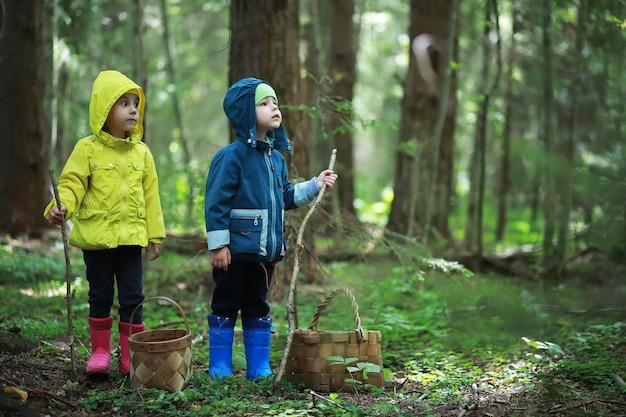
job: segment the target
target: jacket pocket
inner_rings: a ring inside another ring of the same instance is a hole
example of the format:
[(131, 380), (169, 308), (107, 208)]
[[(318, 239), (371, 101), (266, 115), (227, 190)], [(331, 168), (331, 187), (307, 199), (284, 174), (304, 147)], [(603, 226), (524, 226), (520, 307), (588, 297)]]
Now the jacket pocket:
[(133, 161), (129, 161), (128, 166), (128, 171), (130, 180), (136, 182), (141, 183), (144, 175), (145, 169), (145, 164), (142, 162)]
[(114, 238), (114, 234), (110, 226), (110, 221), (108, 213), (104, 210), (84, 209), (76, 213), (73, 219), (73, 228), (69, 240), (70, 244), (79, 248), (87, 250), (95, 250), (108, 249), (116, 246)]
[(267, 241), (266, 220), (263, 216), (262, 210), (234, 210), (231, 212), (230, 225), (230, 231), (231, 239), (230, 248), (232, 253), (239, 254), (257, 254), (263, 256), (267, 255), (266, 247)]
[(148, 227), (147, 222), (145, 216), (145, 211), (142, 209), (138, 209), (137, 214), (137, 218), (135, 222), (134, 221), (136, 238), (138, 244), (143, 247), (147, 246), (148, 242)]
[(102, 199), (107, 199), (119, 193), (118, 185), (119, 183), (119, 171), (114, 161), (101, 159), (97, 160), (93, 159), (90, 163), (91, 178), (90, 181), (91, 194)]

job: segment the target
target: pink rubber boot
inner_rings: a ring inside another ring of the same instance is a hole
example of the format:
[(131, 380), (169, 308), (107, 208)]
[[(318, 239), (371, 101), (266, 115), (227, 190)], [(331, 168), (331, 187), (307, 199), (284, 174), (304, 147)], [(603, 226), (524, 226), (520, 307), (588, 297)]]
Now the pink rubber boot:
[(140, 332), (145, 330), (145, 323), (137, 324), (132, 324), (132, 326), (127, 322), (119, 322), (118, 328), (119, 326), (120, 348), (120, 358), (119, 362), (118, 371), (119, 372), (124, 375), (129, 375), (131, 366), (129, 345), (128, 340), (130, 332), (129, 331), (131, 327), (132, 327), (132, 334)]
[(86, 373), (91, 374), (108, 374), (111, 357), (110, 348), (110, 340), (113, 317), (103, 318), (97, 318), (89, 317), (88, 320), (90, 328), (90, 333), (92, 349), (92, 353), (86, 367)]

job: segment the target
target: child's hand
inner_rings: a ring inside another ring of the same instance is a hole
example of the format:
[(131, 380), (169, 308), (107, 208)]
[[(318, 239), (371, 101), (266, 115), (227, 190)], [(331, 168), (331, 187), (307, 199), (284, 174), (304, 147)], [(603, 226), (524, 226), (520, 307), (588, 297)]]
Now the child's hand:
[(55, 206), (50, 210), (49, 215), (49, 220), (51, 224), (60, 225), (67, 211), (67, 208), (63, 205), (62, 204), (60, 209), (56, 206)]
[(323, 171), (319, 174), (319, 175), (316, 180), (316, 184), (320, 190), (324, 184), (329, 188), (333, 187), (338, 177), (334, 172), (333, 170), (328, 169)]
[(228, 267), (231, 263), (231, 254), (228, 246), (224, 246), (224, 247), (217, 249), (211, 251), (211, 265), (215, 268), (220, 268), (227, 272)]
[(153, 243), (149, 242), (147, 247), (146, 248), (146, 254), (150, 254), (151, 250), (153, 254), (149, 257), (151, 261), (156, 259), (160, 256), (161, 250), (161, 245), (156, 243)]

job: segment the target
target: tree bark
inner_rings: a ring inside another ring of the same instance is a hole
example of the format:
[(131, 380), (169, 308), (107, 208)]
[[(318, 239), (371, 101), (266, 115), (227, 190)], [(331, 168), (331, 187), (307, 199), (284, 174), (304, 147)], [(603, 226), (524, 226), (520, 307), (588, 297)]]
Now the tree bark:
[[(303, 67), (306, 74), (302, 86), (302, 93), (303, 101), (309, 109), (320, 109), (321, 81), (323, 70), (326, 66), (326, 58), (324, 52), (322, 32), (328, 32), (322, 28), (323, 20), (320, 15), (320, 0), (313, 0), (306, 3), (309, 21), (303, 27), (303, 41), (305, 45)], [(329, 141), (326, 137), (325, 128), (321, 114), (313, 112), (311, 123), (311, 151), (310, 158), (311, 172), (317, 172), (324, 167), (324, 160), (330, 151)]]
[(500, 169), (497, 188), (498, 192), (497, 201), (498, 206), (497, 215), (497, 221), (495, 233), (495, 239), (499, 242), (503, 240), (505, 235), (507, 218), (507, 202), (511, 184), (510, 173), (510, 163), (511, 141), (513, 121), (513, 83), (514, 85), (513, 72), (515, 63), (516, 47), (516, 36), (520, 30), (520, 23), (518, 19), (518, 9), (514, 7), (512, 13), (512, 31), (510, 42), (507, 62), (506, 87), (504, 100), (505, 104), (505, 116), (502, 138), (502, 147), (500, 161)]
[(46, 93), (51, 79), (51, 37), (47, 36), (51, 15), (46, 2), (37, 1), (33, 2), (5, 1), (0, 4), (0, 66), (6, 69), (0, 77), (0, 95), (10, 102), (0, 114), (0, 147), (2, 151), (0, 158), (0, 193), (4, 205), (0, 219), (0, 231), (10, 234), (38, 235), (47, 224), (41, 213), (51, 195), (48, 190), (47, 169), (50, 138), (50, 99)]
[[(399, 125), (399, 141), (394, 174), (394, 199), (392, 203), (387, 227), (389, 231), (411, 236), (419, 236), (424, 232), (426, 207), (424, 193), (428, 188), (428, 182), (431, 175), (430, 169), (437, 171), (431, 220), (434, 229), (445, 237), (449, 237), (448, 219), (450, 208), (450, 198), (452, 194), (454, 117), (456, 109), (456, 72), (451, 73), (449, 103), (446, 109), (441, 139), (438, 149), (437, 167), (431, 167), (434, 128), (439, 110), (441, 85), (443, 78), (444, 65), (442, 57), (447, 55), (441, 44), (451, 29), (448, 24), (451, 4), (450, 0), (435, 2), (424, 0), (411, 0), (409, 38), (414, 39), (421, 34), (430, 34), (435, 41), (433, 45), (426, 48), (429, 63), (436, 76), (435, 84), (429, 82), (418, 69), (415, 55), (409, 51), (409, 65), (404, 83), (404, 95), (401, 102), (401, 117)], [(457, 43), (455, 38), (454, 44), (453, 59), (457, 59)]]
[(177, 140), (181, 145), (184, 163), (183, 166), (189, 189), (187, 191), (187, 208), (186, 219), (193, 219), (194, 202), (199, 191), (194, 188), (195, 181), (193, 180), (191, 146), (183, 118), (183, 114), (179, 96), (177, 89), (178, 79), (177, 73), (175, 65), (176, 59), (176, 54), (173, 45), (174, 43), (170, 36), (169, 20), (166, 0), (161, 0), (160, 4), (163, 22), (163, 41), (165, 49), (166, 59), (166, 70), (170, 83), (173, 87), (170, 94), (174, 115), (174, 121), (176, 129), (178, 135)]
[(566, 128), (567, 132), (566, 142), (564, 148), (565, 170), (560, 187), (562, 191), (561, 208), (559, 219), (557, 244), (556, 253), (557, 258), (561, 261), (565, 258), (566, 249), (569, 238), (569, 231), (570, 211), (573, 203), (574, 187), (574, 172), (576, 165), (576, 149), (577, 145), (576, 134), (576, 122), (578, 119), (578, 104), (581, 81), (579, 77), (583, 59), (582, 55), (584, 42), (587, 10), (587, 0), (580, 0), (578, 11), (578, 20), (576, 32), (575, 49), (572, 62), (573, 72), (570, 87), (570, 93), (571, 97), (568, 124)]
[(549, 267), (554, 261), (554, 246), (553, 242), (555, 225), (555, 187), (554, 170), (552, 166), (553, 159), (555, 155), (556, 138), (554, 136), (552, 115), (554, 103), (553, 94), (552, 40), (551, 34), (552, 26), (552, 21), (551, 0), (543, 0), (542, 19), (543, 42), (542, 44), (543, 66), (543, 118), (542, 135), (545, 148), (544, 170), (545, 180), (545, 192), (543, 201), (544, 213), (543, 252), (543, 263), (545, 267)]
[(278, 94), (284, 119), (284, 127), (294, 147), (290, 168), (292, 176), (305, 178), (309, 176), (309, 151), (310, 123), (305, 116), (305, 112), (297, 107), (302, 104), (302, 84), (300, 72), (299, 47), (300, 35), (299, 31), (298, 0), (257, 1), (233, 0), (231, 6), (231, 41), (229, 59), (229, 85), (245, 77), (257, 77), (271, 83)]
[(337, 192), (340, 210), (347, 218), (356, 219), (356, 211), (353, 204), (355, 197), (354, 172), (353, 137), (353, 130), (354, 112), (352, 104), (356, 79), (356, 43), (353, 17), (355, 6), (354, 0), (332, 0), (331, 5), (331, 33), (329, 49), (329, 71), (331, 80), (330, 93), (335, 105), (331, 110), (330, 124), (334, 146), (338, 149), (337, 162), (337, 173), (342, 179), (337, 188)]
[[(144, 0), (133, 0), (133, 28), (134, 54), (133, 69), (134, 77), (142, 88), (146, 97), (148, 97), (148, 76), (147, 63), (144, 42), (144, 35), (145, 31), (144, 20)], [(144, 142), (149, 138), (147, 118), (149, 114), (148, 109), (148, 103), (146, 103), (143, 120), (144, 128)], [(163, 12), (165, 12), (165, 7), (162, 6)], [(164, 18), (164, 24), (168, 21)]]
[[(483, 35), (483, 50), (482, 81), (480, 87), (479, 96), (481, 97), (476, 127), (475, 144), (472, 160), (471, 175), (472, 180), (470, 185), (468, 214), (465, 241), (466, 248), (475, 250), (480, 257), (483, 253), (483, 220), (484, 198), (486, 178), (486, 165), (488, 130), (487, 118), (491, 94), (497, 86), (501, 72), (499, 18), (496, 0), (488, 0), (485, 4), (485, 21)], [(491, 83), (489, 82), (491, 62), (494, 54), (498, 60), (495, 69), (495, 74)], [(490, 38), (495, 27), (498, 47), (495, 55), (492, 50)]]
[[(285, 155), (290, 169), (290, 176), (296, 181), (310, 178), (309, 154), (310, 150), (311, 121), (301, 107), (305, 103), (303, 98), (299, 46), (300, 35), (299, 18), (299, 4), (297, 0), (252, 1), (245, 0), (233, 0), (231, 4), (231, 43), (229, 52), (229, 85), (245, 77), (256, 77), (269, 82), (276, 90), (283, 115), (283, 124), (293, 147), (292, 156)], [(310, 282), (316, 274), (314, 263), (310, 255), (311, 249), (305, 252), (303, 259), (303, 268)], [(297, 225), (303, 215), (298, 209), (287, 213), (287, 223)], [(287, 242), (293, 241), (292, 228), (288, 227)], [(279, 272), (276, 279), (289, 279)], [(286, 258), (285, 263), (290, 266), (292, 258)], [(307, 242), (315, 241), (307, 236)], [(289, 268), (281, 267), (281, 271)]]

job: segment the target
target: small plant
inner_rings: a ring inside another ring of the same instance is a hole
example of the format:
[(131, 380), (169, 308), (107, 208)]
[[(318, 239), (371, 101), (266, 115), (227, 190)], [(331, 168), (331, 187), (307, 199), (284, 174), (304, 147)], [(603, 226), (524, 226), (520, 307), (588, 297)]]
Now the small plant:
[(531, 339), (522, 336), (522, 340), (532, 347), (538, 349), (547, 350), (549, 354), (553, 357), (561, 357), (565, 355), (565, 353), (562, 348), (558, 345), (554, 343), (548, 342), (542, 342)]
[[(381, 367), (379, 365), (369, 362), (357, 362), (358, 358), (350, 357), (352, 358), (345, 358), (341, 356), (330, 356), (325, 358), (330, 362), (330, 365), (343, 365), (350, 375), (350, 378), (346, 378), (345, 381), (353, 385), (355, 392), (358, 392), (358, 386), (364, 383), (356, 377), (360, 371), (364, 380), (368, 380), (368, 373), (372, 372), (377, 373), (381, 372)], [(353, 367), (352, 364), (356, 364)]]

